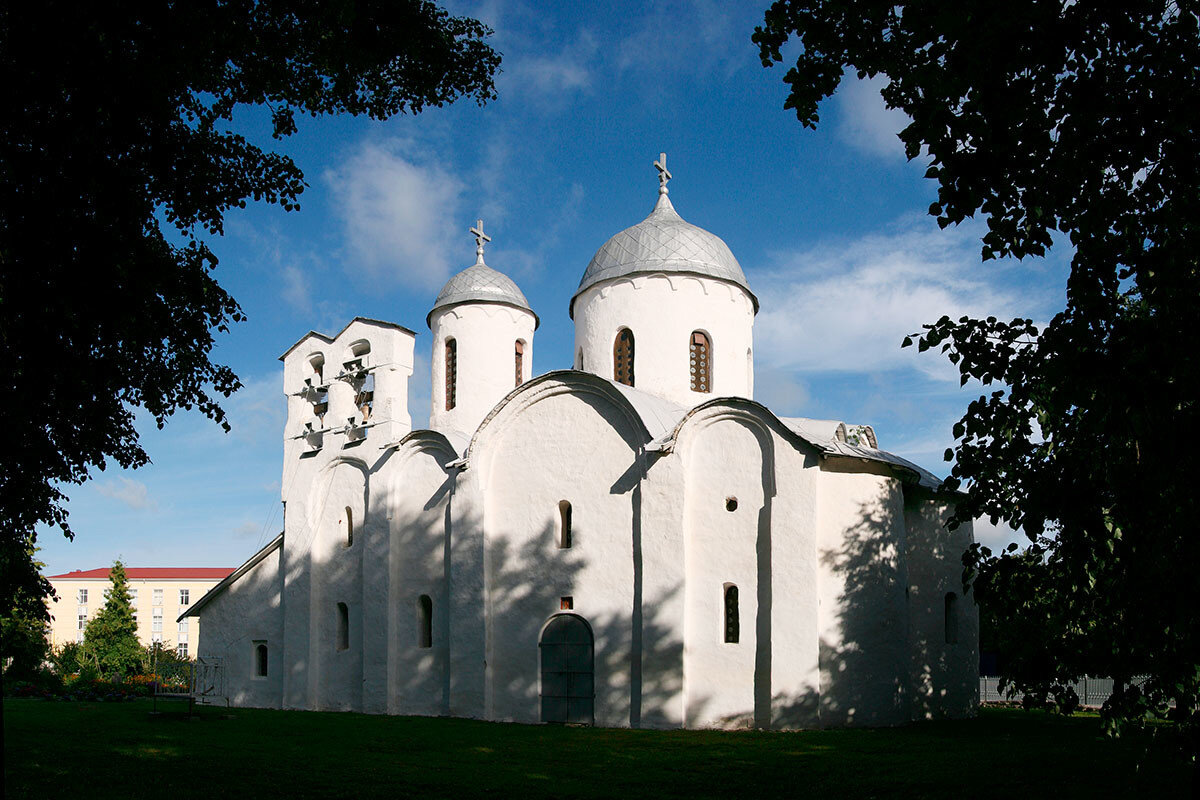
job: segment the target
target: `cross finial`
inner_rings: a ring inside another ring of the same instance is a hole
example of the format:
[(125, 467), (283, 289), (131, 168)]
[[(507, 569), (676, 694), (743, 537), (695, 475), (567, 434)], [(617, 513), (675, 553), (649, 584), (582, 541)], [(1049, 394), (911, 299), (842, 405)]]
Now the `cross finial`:
[(654, 166), (658, 171), (660, 184), (659, 193), (663, 195), (668, 194), (667, 183), (672, 177), (666, 166), (666, 153), (660, 153), (659, 160), (654, 162)]
[(491, 241), (491, 237), (484, 233), (482, 220), (478, 219), (475, 227), (473, 227), (468, 231), (474, 235), (477, 244), (476, 255), (477, 257), (476, 264), (483, 264), (484, 244)]

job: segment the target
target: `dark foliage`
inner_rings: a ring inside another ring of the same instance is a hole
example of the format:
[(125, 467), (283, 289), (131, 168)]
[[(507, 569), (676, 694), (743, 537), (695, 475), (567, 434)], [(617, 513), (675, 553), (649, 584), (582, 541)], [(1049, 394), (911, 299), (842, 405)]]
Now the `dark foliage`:
[[(966, 487), (954, 523), (985, 515), (1024, 529), (1032, 545), (997, 555), (977, 546), (965, 560), (980, 600), (1005, 620), (1006, 673), (1022, 688), (1072, 703), (1062, 684), (1083, 673), (1112, 675), (1121, 688), (1105, 708), (1109, 729), (1157, 715), (1196, 725), (1200, 692), (1200, 614), (1192, 590), (1200, 556), (1197, 434), (1198, 337), (1194, 307), (1200, 294), (1200, 150), (1196, 146), (1200, 106), (1200, 3), (1167, 0), (1121, 2), (833, 2), (780, 0), (772, 5), (754, 36), (765, 66), (782, 60), (782, 48), (795, 35), (802, 49), (785, 79), (791, 90), (786, 104), (806, 127), (818, 124), (818, 103), (834, 91), (848, 68), (861, 76), (885, 75), (884, 100), (913, 119), (900, 135), (910, 159), (926, 154), (939, 197), (929, 210), (943, 227), (982, 213), (987, 223), (982, 258), (1042, 256), (1058, 232), (1074, 247), (1065, 308), (1041, 331), (1028, 319), (941, 319), (903, 342), (923, 350), (940, 347), (968, 379), (996, 387), (974, 401), (956, 426), (951, 487)], [(1153, 677), (1141, 688), (1127, 681), (1140, 672)]]
[(0, 350), (10, 444), (0, 482), (0, 600), (5, 608), (22, 592), (39, 600), (51, 591), (27, 555), (39, 523), (59, 527), (70, 537), (63, 489), (111, 462), (128, 469), (148, 463), (134, 427), (134, 410), (144, 408), (160, 426), (179, 409), (193, 409), (226, 426), (219, 402), (240, 386), (232, 370), (209, 360), (214, 335), (243, 318), (242, 310), (211, 276), (216, 259), (202, 237), (221, 234), (224, 212), (257, 200), (295, 210), (304, 185), (301, 169), (286, 156), (262, 149), (228, 128), (238, 106), (265, 106), (271, 113), (275, 139), (296, 132), (297, 116), (347, 113), (381, 119), (470, 96), (480, 103), (492, 98), (499, 57), (484, 40), (491, 32), (475, 20), (455, 17), (424, 0), (199, 0), (182, 3), (76, 2), (43, 1), (0, 6), (0, 81), (5, 87), (4, 113), (0, 115)]

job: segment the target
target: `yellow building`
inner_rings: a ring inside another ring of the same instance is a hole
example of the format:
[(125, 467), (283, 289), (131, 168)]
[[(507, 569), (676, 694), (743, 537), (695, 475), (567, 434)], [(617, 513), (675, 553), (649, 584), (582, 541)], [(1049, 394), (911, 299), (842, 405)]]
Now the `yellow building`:
[[(144, 644), (159, 642), (175, 648), (182, 656), (194, 656), (198, 649), (200, 620), (194, 617), (176, 621), (179, 615), (214, 586), (233, 572), (233, 568), (201, 568), (183, 567), (149, 568), (127, 567), (126, 574), (137, 627), (138, 638)], [(59, 598), (49, 603), (52, 620), (50, 627), (50, 643), (54, 646), (73, 641), (82, 641), (86, 624), (104, 605), (107, 592), (111, 585), (109, 577), (110, 568), (87, 569), (47, 577)]]

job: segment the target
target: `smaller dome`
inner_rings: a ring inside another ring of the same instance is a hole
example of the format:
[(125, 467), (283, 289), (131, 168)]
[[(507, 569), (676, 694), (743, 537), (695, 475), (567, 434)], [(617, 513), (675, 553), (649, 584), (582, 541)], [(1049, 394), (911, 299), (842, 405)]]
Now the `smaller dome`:
[(449, 279), (439, 293), (431, 310), (427, 316), (427, 325), (431, 326), (432, 314), (439, 309), (466, 303), (494, 303), (506, 305), (528, 311), (533, 314), (536, 328), (540, 322), (524, 295), (511, 278), (487, 266), (480, 259), (477, 263), (461, 271)]

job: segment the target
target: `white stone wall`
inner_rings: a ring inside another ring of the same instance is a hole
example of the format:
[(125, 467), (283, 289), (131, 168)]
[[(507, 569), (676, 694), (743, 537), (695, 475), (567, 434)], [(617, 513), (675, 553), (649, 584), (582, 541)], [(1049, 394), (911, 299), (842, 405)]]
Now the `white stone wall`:
[(906, 554), (903, 500), (900, 481), (872, 464), (825, 460), (818, 485), (819, 628), (820, 646), (820, 722), (822, 726), (899, 724), (909, 719), (908, 698), (909, 669)]
[[(255, 707), (280, 707), (285, 666), (282, 630), (283, 611), (281, 605), (283, 575), (280, 569), (282, 549), (276, 549), (215, 597), (201, 611), (206, 634), (199, 644), (198, 656), (206, 659), (221, 658), (226, 696), (233, 705)], [(255, 647), (260, 641), (268, 647), (268, 667), (266, 678), (255, 675)]]
[[(906, 491), (904, 510), (908, 547), (909, 643), (911, 658), (912, 718), (958, 718), (975, 715), (978, 707), (978, 614), (973, 592), (964, 595), (962, 587), (962, 555), (974, 540), (971, 525), (964, 525), (951, 533), (944, 524), (952, 509), (923, 490)], [(945, 597), (950, 592), (956, 596), (956, 624), (952, 625), (955, 641), (947, 642)]]
[[(543, 384), (544, 389), (506, 407), (479, 435), (468, 472), (478, 470), (484, 502), (487, 664), (486, 703), (488, 718), (536, 723), (540, 719), (538, 642), (543, 627), (560, 609), (561, 597), (573, 597), (573, 612), (589, 623), (595, 640), (595, 717), (597, 725), (626, 726), (630, 725), (634, 590), (634, 522), (640, 464), (637, 448), (646, 438), (626, 404), (600, 394), (561, 391), (561, 387)], [(558, 504), (564, 499), (572, 504), (572, 547), (560, 550), (556, 541)]]
[[(439, 435), (430, 434), (409, 440), (393, 455), (379, 484), (387, 486), (388, 532), (387, 547), (378, 562), (387, 569), (387, 581), (374, 592), (379, 612), (371, 627), (379, 632), (378, 650), (387, 654), (387, 678), (376, 683), (387, 688), (386, 712), (396, 714), (449, 715), (448, 657), (450, 636), (450, 618), (448, 598), (447, 549), (450, 543), (448, 526), (453, 478), (445, 466), (457, 456)], [(430, 647), (422, 647), (420, 598), (423, 594), (431, 599)]]
[[(818, 650), (815, 614), (804, 612), (816, 605), (815, 516), (816, 455), (786, 438), (770, 423), (769, 414), (750, 408), (708, 408), (691, 418), (680, 432), (677, 450), (685, 466), (686, 585), (685, 664), (688, 726), (796, 728), (815, 725)], [(738, 588), (739, 634), (737, 643), (725, 642), (725, 590), (730, 584)]]
[[(610, 380), (614, 378), (613, 345), (620, 328), (630, 328), (635, 338), (635, 387), (688, 408), (713, 397), (730, 396), (753, 398), (752, 332), (754, 313), (751, 297), (738, 285), (715, 279), (688, 275), (649, 274), (609, 280), (588, 288), (574, 301), (576, 369), (582, 352), (582, 369)], [(693, 392), (690, 387), (689, 344), (693, 330), (707, 333), (712, 345), (712, 392)]]
[[(388, 448), (370, 439), (312, 451), (289, 446), (284, 478), (285, 544), (202, 609), (206, 632), (202, 652), (245, 666), (245, 676), (229, 668), (231, 698), (238, 704), (540, 721), (539, 636), (566, 596), (595, 636), (596, 724), (644, 727), (798, 727), (899, 724), (911, 718), (970, 715), (976, 698), (977, 619), (969, 600), (960, 600), (956, 643), (945, 643), (944, 595), (960, 589), (960, 557), (972, 538), (969, 528), (950, 534), (941, 526), (949, 509), (923, 490), (905, 488), (888, 467), (857, 460), (822, 458), (759, 405), (735, 400), (698, 408), (681, 423), (671, 450), (645, 452), (651, 436), (621, 391), (591, 376), (568, 373), (535, 381), (507, 399), (477, 434), (464, 460), (437, 431), (414, 432)], [(739, 589), (739, 642), (725, 644), (723, 589), (730, 582)], [(250, 680), (252, 641), (267, 640), (272, 660), (268, 680)], [(419, 647), (417, 600), (423, 594), (432, 598), (432, 647)], [(572, 547), (557, 547), (561, 500), (572, 503)], [(349, 646), (338, 650), (336, 605), (348, 606)]]
[[(535, 319), (531, 312), (498, 303), (465, 303), (433, 311), (430, 322), (433, 338), (431, 358), (432, 381), (430, 427), (438, 431), (458, 431), (468, 434), (473, 432), (497, 403), (515, 388), (515, 342), (524, 341), (523, 366), (523, 381), (532, 376), (533, 342)], [(448, 338), (455, 339), (457, 352), (457, 372), (456, 403), (453, 409), (446, 409), (445, 345)]]

